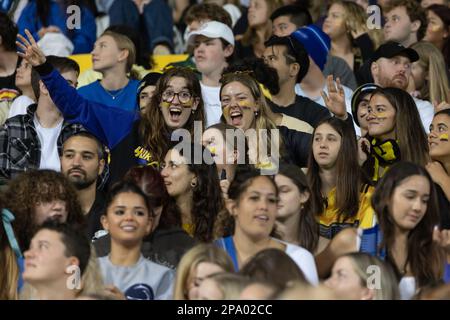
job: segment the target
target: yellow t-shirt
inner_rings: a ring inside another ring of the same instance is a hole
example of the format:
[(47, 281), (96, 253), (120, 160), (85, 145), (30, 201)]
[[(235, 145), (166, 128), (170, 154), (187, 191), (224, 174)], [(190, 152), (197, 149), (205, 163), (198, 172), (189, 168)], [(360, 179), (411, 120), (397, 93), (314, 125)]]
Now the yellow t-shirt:
[(327, 199), (327, 206), (323, 213), (319, 216), (320, 232), (320, 236), (330, 239), (334, 237), (337, 233), (346, 227), (357, 227), (363, 229), (372, 228), (376, 223), (375, 213), (371, 205), (371, 197), (374, 191), (374, 188), (366, 185), (360, 195), (360, 203), (358, 212), (354, 217), (348, 218), (344, 221), (344, 217), (342, 216), (338, 219), (338, 214), (335, 208), (335, 196), (336, 190), (334, 187), (329, 193)]

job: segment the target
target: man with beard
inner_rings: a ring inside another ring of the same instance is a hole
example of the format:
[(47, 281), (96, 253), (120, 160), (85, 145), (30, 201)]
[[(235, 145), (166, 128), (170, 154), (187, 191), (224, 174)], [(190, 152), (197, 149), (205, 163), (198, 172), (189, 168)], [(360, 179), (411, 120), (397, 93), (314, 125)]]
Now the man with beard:
[(104, 148), (97, 138), (87, 132), (80, 132), (67, 139), (63, 145), (61, 157), (61, 172), (70, 180), (77, 190), (78, 199), (87, 222), (86, 233), (91, 240), (97, 231), (103, 229), (100, 222), (100, 218), (104, 211), (105, 199), (103, 193), (96, 188), (97, 179), (102, 173), (105, 167), (104, 152)]
[[(375, 51), (371, 61), (370, 68), (374, 83), (382, 87), (394, 87), (407, 91), (408, 81), (411, 75), (411, 66), (413, 62), (419, 60), (419, 56), (415, 50), (405, 47), (399, 43), (390, 41), (382, 45)], [(432, 121), (434, 114), (434, 108), (430, 102), (413, 97), (420, 115), (425, 131), (429, 133), (429, 127)]]

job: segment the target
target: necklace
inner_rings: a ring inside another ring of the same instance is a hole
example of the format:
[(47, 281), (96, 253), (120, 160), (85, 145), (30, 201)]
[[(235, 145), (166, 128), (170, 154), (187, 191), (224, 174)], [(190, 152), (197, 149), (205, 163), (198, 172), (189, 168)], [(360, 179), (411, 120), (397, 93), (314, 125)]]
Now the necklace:
[(119, 96), (120, 96), (127, 86), (129, 82), (127, 82), (127, 84), (122, 88), (118, 90), (110, 90), (110, 91), (106, 89), (101, 85), (101, 86), (108, 95), (114, 100)]
[[(114, 100), (124, 91), (125, 87), (121, 88), (123, 89), (117, 90), (109, 91), (105, 89), (104, 89), (107, 94)], [(112, 92), (117, 92), (114, 94), (110, 92)]]

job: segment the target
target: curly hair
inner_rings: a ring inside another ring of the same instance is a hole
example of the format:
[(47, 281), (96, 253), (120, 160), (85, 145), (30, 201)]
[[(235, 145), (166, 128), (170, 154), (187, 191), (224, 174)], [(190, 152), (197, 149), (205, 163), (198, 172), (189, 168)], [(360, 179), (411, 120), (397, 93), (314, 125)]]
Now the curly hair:
[(174, 67), (165, 72), (157, 82), (154, 94), (140, 121), (139, 129), (140, 137), (145, 141), (146, 147), (154, 157), (157, 162), (161, 162), (170, 147), (170, 139), (171, 131), (166, 124), (159, 105), (162, 101), (162, 94), (166, 89), (171, 79), (175, 77), (180, 77), (186, 79), (186, 86), (193, 98), (198, 100), (198, 104), (197, 108), (190, 117), (188, 121), (183, 127), (189, 131), (193, 136), (194, 125), (194, 121), (202, 121), (204, 124), (205, 116), (200, 83), (194, 71), (187, 68), (179, 67)]
[[(216, 166), (208, 149), (200, 145), (194, 144), (190, 144), (190, 150), (176, 148), (179, 152), (187, 161), (188, 170), (195, 175), (197, 179), (197, 183), (193, 190), (192, 209), (191, 213), (194, 224), (194, 238), (205, 242), (209, 242), (218, 237), (216, 229), (216, 220), (222, 215), (225, 210), (224, 202), (217, 172)], [(195, 157), (196, 149), (202, 152), (201, 162)], [(211, 159), (208, 164), (205, 159)]]
[(35, 217), (35, 212), (36, 206), (40, 203), (50, 202), (56, 200), (61, 200), (65, 202), (68, 214), (66, 223), (82, 229), (85, 225), (84, 216), (77, 198), (76, 188), (67, 180), (63, 174), (50, 170), (33, 170), (23, 173), (9, 183), (8, 187), (3, 196), (3, 201), (5, 208), (8, 208), (15, 216), (14, 230), (17, 235), (20, 248), (24, 250), (28, 248), (32, 237), (38, 228)]

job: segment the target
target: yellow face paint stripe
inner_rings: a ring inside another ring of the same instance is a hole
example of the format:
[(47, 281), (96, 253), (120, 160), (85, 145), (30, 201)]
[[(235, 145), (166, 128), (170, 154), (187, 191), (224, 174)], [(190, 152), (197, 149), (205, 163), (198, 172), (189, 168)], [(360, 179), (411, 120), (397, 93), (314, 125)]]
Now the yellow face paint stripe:
[(443, 141), (447, 141), (449, 140), (449, 136), (446, 132), (445, 134), (441, 134), (439, 137), (439, 140)]
[[(160, 106), (165, 108), (169, 108), (171, 105), (172, 104), (166, 101), (161, 101)], [(193, 103), (192, 102), (188, 102), (180, 105), (184, 108), (191, 108)]]
[(380, 112), (378, 113), (374, 113), (375, 117), (378, 118), (386, 118), (387, 116), (388, 115), (384, 112)]

